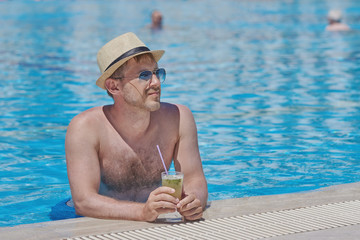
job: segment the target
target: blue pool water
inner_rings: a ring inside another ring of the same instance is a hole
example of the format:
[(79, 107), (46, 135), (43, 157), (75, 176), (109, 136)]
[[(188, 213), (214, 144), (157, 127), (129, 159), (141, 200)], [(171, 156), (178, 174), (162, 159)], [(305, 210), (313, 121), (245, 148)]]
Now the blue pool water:
[[(133, 31), (153, 49), (165, 49), (166, 53), (160, 64), (167, 69), (168, 77), (163, 86), (162, 100), (187, 105), (193, 111), (198, 127), (200, 149), (209, 189), (209, 200), (295, 192), (316, 189), (327, 186), (360, 181), (360, 2), (356, 0), (341, 1), (329, 0), (315, 1), (265, 0), (153, 1), (138, 0), (42, 1), (19, 0), (0, 2), (0, 151), (0, 226), (49, 221), (50, 208), (70, 195), (65, 162), (64, 142), (67, 125), (76, 114), (91, 107), (111, 103), (111, 99), (94, 83), (99, 74), (95, 58), (97, 51), (105, 42), (122, 33)], [(352, 27), (352, 31), (341, 33), (324, 32), (327, 11), (334, 7), (344, 9), (345, 21)], [(151, 32), (147, 27), (152, 9), (163, 11), (165, 28), (159, 32)]]

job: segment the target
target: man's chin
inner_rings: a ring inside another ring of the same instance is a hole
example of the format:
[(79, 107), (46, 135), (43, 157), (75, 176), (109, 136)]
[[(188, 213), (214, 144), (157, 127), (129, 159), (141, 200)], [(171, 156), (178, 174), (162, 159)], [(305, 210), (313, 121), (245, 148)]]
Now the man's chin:
[(160, 109), (160, 102), (153, 102), (147, 105), (147, 109), (150, 111), (156, 111)]

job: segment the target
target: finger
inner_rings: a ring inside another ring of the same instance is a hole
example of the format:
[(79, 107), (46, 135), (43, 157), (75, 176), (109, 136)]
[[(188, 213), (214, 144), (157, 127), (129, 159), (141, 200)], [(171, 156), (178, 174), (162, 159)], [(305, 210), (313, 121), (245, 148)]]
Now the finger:
[(154, 204), (154, 208), (157, 209), (173, 209), (177, 210), (176, 206), (177, 205), (171, 202), (165, 201), (160, 201), (155, 203)]
[(185, 217), (189, 217), (192, 218), (193, 216), (202, 215), (203, 211), (203, 208), (200, 206), (195, 208), (184, 210), (178, 209), (179, 213)]
[(190, 203), (196, 199), (194, 195), (188, 195), (179, 202), (177, 207), (180, 208), (188, 204), (189, 203)]
[(195, 214), (198, 214), (203, 212), (203, 209), (201, 207), (198, 207), (190, 209), (183, 211), (185, 210), (179, 210), (179, 214), (180, 213), (184, 216), (191, 216)]
[(153, 195), (157, 195), (163, 193), (171, 194), (175, 192), (175, 189), (169, 187), (163, 186), (161, 187), (159, 187), (155, 189), (155, 190), (150, 193)]
[(158, 214), (171, 213), (176, 212), (176, 208), (160, 208), (156, 209), (156, 210)]
[(203, 214), (203, 212), (200, 213), (199, 213), (189, 216), (184, 216), (185, 219), (188, 220), (192, 221), (201, 219)]
[(171, 195), (169, 194), (163, 193), (152, 197), (151, 200), (153, 202), (159, 202), (163, 201), (173, 203), (171, 204), (175, 204), (175, 208), (176, 206), (179, 202), (179, 200)]
[(171, 195), (169, 195), (175, 191), (175, 190), (171, 188), (167, 187), (160, 187), (151, 192), (148, 198), (148, 201), (159, 201), (163, 200), (170, 201), (176, 203), (180, 202), (176, 198)]
[[(201, 203), (199, 199), (194, 199), (194, 200), (190, 202), (185, 204), (185, 205), (180, 204), (180, 207), (179, 208), (183, 211), (187, 211), (194, 208), (201, 207)], [(179, 205), (178, 203), (177, 208)]]

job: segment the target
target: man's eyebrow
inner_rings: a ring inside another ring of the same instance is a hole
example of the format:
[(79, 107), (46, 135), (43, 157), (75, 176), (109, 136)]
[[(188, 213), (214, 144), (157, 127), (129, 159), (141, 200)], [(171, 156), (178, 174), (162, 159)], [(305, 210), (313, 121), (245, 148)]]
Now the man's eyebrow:
[[(139, 70), (138, 73), (142, 73), (140, 72), (151, 70), (151, 68), (143, 68)], [(152, 70), (153, 71), (158, 69), (159, 68), (157, 64), (156, 64)]]

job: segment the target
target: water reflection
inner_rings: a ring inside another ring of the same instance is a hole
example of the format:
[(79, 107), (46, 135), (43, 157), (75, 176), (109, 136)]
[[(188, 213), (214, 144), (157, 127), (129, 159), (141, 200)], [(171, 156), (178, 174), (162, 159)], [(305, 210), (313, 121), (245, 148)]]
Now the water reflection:
[[(69, 195), (64, 154), (64, 140), (67, 125), (73, 116), (89, 107), (111, 103), (111, 99), (94, 83), (99, 75), (95, 58), (98, 48), (109, 39), (128, 31), (135, 31), (152, 49), (165, 49), (166, 53), (160, 64), (167, 69), (168, 77), (163, 87), (163, 100), (188, 105), (194, 113), (198, 126), (200, 147), (210, 191), (210, 200), (226, 198), (300, 191), (330, 185), (359, 181), (360, 117), (360, 59), (359, 24), (355, 22), (360, 3), (356, 0), (343, 2), (343, 9), (353, 9), (347, 16), (354, 30), (344, 34), (324, 32), (327, 10), (335, 1), (265, 1), (206, 1), (180, 1), (175, 9), (172, 2), (157, 1), (150, 3), (139, 1), (132, 3), (121, 1), (5, 1), (0, 3), (0, 18), (4, 23), (0, 29), (0, 86), (3, 91), (0, 97), (0, 158), (2, 162), (0, 192), (3, 209), (12, 209), (12, 212), (1, 212), (0, 225), (46, 221), (50, 206)], [(165, 30), (153, 33), (146, 27), (153, 8), (160, 9), (164, 16)], [(33, 209), (34, 214), (24, 217), (24, 213), (13, 209)]]

